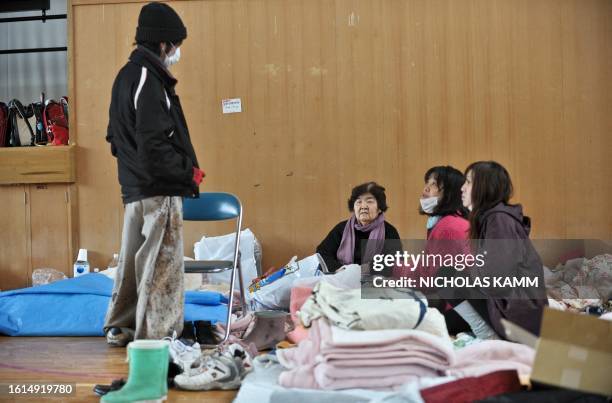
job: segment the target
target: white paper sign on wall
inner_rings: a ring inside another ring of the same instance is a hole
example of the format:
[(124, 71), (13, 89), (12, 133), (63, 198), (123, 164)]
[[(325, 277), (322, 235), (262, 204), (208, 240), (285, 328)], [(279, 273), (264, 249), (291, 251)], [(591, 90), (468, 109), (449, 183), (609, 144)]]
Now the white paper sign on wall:
[(232, 99), (226, 99), (222, 100), (222, 106), (223, 114), (236, 113), (242, 112), (241, 103), (241, 99), (239, 98), (236, 98)]

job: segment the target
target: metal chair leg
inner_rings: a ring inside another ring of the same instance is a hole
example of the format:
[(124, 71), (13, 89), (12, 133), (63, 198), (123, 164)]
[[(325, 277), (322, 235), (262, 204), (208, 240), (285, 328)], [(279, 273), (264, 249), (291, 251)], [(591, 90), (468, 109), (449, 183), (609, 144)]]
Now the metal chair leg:
[(245, 290), (244, 283), (241, 266), (240, 259), (239, 259), (237, 263), (238, 274), (239, 278), (240, 292), (240, 301), (242, 310), (242, 314), (241, 317), (244, 317), (247, 313), (249, 309), (247, 303), (246, 305)]
[(226, 327), (224, 336), (222, 340), (218, 344), (220, 345), (225, 343), (229, 338), (231, 327), (231, 319), (233, 303), (234, 298), (234, 294), (233, 290), (234, 286), (236, 271), (236, 265), (233, 266), (230, 282), (229, 296), (228, 300), (227, 313), (225, 324)]

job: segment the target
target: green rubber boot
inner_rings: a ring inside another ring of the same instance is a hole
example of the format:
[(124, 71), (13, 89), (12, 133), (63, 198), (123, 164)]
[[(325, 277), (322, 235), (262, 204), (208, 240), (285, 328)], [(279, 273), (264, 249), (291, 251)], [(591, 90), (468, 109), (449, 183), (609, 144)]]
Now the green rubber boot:
[(169, 349), (167, 341), (157, 340), (137, 340), (128, 344), (127, 348), (128, 350), (129, 372), (127, 383), (119, 390), (106, 394), (100, 400), (104, 403), (161, 402), (167, 398), (167, 375), (169, 364)]

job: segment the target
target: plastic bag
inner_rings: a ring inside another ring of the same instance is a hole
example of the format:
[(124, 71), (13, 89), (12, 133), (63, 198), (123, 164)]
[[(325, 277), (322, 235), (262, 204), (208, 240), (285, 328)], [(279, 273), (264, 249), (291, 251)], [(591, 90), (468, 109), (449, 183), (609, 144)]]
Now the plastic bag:
[(300, 279), (295, 282), (293, 286), (308, 287), (314, 287), (319, 281), (327, 282), (339, 288), (346, 289), (355, 289), (361, 287), (361, 276), (362, 270), (361, 265), (353, 264), (343, 266), (333, 273), (311, 278)]
[(59, 271), (52, 268), (40, 268), (34, 270), (32, 274), (32, 286), (38, 286), (52, 283), (56, 281), (62, 280), (68, 278), (64, 273)]
[[(204, 237), (194, 245), (194, 255), (196, 260), (233, 260), (233, 256), (235, 233), (214, 237)], [(240, 235), (240, 261), (245, 289), (252, 280), (258, 276), (257, 262), (255, 256), (255, 244), (258, 243), (253, 232), (249, 229), (243, 229)], [(221, 273), (207, 274), (207, 282), (211, 284), (221, 284), (225, 283), (229, 284), (232, 272), (229, 270)], [(239, 289), (238, 273), (236, 273), (236, 279), (234, 289)], [(261, 247), (259, 247), (260, 252), (261, 257)]]
[(254, 256), (256, 265), (257, 275), (260, 276), (263, 274), (262, 267), (262, 254), (263, 254), (261, 245), (255, 236), (254, 241)]
[(316, 254), (295, 262), (295, 258), (290, 261), (286, 267), (289, 269), (284, 276), (262, 287), (256, 291), (248, 294), (248, 298), (251, 309), (255, 311), (268, 310), (289, 310), (291, 289), (297, 280), (323, 275), (319, 269), (319, 260)]

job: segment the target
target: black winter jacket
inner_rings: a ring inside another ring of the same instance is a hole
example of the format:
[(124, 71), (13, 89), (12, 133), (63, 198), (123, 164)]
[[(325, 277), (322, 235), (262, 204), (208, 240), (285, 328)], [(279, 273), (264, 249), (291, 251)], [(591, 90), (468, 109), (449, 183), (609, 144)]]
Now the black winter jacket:
[(193, 167), (199, 167), (191, 141), (179, 99), (174, 90), (177, 80), (173, 77), (154, 53), (140, 46), (131, 53), (128, 63), (119, 72), (113, 85), (106, 140), (111, 144), (111, 152), (118, 160), (118, 176), (121, 187), (123, 202), (128, 203), (155, 196), (176, 196), (197, 197), (199, 193), (198, 187), (193, 180)]

